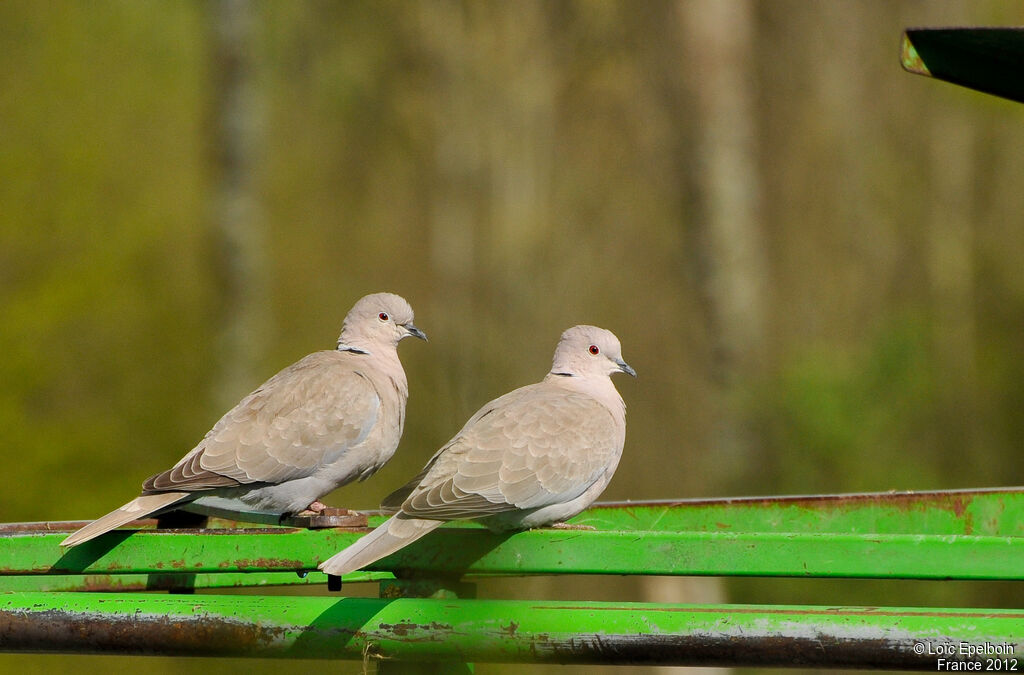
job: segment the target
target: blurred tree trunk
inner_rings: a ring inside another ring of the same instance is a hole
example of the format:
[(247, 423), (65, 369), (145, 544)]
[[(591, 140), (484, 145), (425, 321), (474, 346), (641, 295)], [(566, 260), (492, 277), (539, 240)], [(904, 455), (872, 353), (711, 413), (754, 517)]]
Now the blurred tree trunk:
[(978, 417), (974, 291), (974, 233), (971, 220), (974, 212), (974, 180), (975, 128), (971, 118), (959, 110), (948, 107), (936, 109), (931, 123), (930, 166), (934, 188), (931, 192), (929, 226), (926, 230), (927, 244), (927, 267), (932, 298), (931, 302), (934, 325), (932, 336), (937, 369), (941, 374), (938, 386), (940, 413), (962, 421), (962, 425), (946, 425), (945, 432), (960, 432), (956, 443), (963, 451), (943, 458), (950, 464), (948, 470), (953, 476), (967, 469), (966, 462), (975, 461), (973, 450), (978, 447), (980, 428)]
[(211, 41), (213, 98), (211, 146), (214, 164), (214, 214), (213, 233), (217, 255), (215, 259), (221, 292), (218, 334), (218, 372), (214, 379), (214, 398), (220, 408), (228, 408), (258, 383), (259, 375), (253, 371), (264, 349), (269, 319), (267, 309), (267, 272), (264, 224), (256, 183), (257, 154), (261, 135), (261, 111), (254, 74), (254, 28), (258, 19), (255, 7), (247, 0), (220, 0), (212, 9)]
[[(691, 79), (684, 81), (683, 93), (690, 101), (679, 108), (691, 110), (693, 118), (678, 150), (683, 171), (691, 236), (693, 263), (712, 350), (707, 373), (713, 389), (712, 443), (704, 475), (711, 475), (713, 482), (731, 491), (747, 486), (760, 461), (759, 444), (747, 416), (744, 395), (761, 373), (765, 332), (766, 257), (759, 215), (761, 184), (757, 168), (755, 82), (752, 77), (754, 20), (753, 4), (748, 0), (695, 3), (682, 0), (675, 5), (683, 56)], [(646, 594), (660, 602), (724, 602), (727, 594), (721, 579), (688, 580), (684, 585), (656, 579), (646, 581)]]
[[(486, 258), (488, 275), (501, 272), (509, 286), (518, 285), (519, 256), (524, 255), (547, 233), (543, 223), (553, 168), (555, 78), (546, 6), (538, 1), (505, 5), (442, 3), (423, 6), (421, 20), (430, 49), (437, 60), (440, 91), (444, 95), (435, 127), (437, 134), (437, 169), (447, 180), (439, 180), (438, 217), (433, 219), (432, 257), (436, 268), (442, 274), (466, 274), (473, 253)], [(484, 240), (475, 246), (469, 239), (475, 228)]]
[[(478, 346), (475, 335), (480, 328), (476, 319), (482, 306), (476, 281), (480, 248), (477, 227), (484, 209), (481, 197), (485, 192), (483, 182), (484, 150), (479, 128), (480, 96), (476, 82), (474, 45), (472, 41), (469, 10), (460, 3), (440, 2), (416, 5), (421, 36), (432, 67), (436, 98), (430, 123), (435, 137), (432, 164), (428, 173), (430, 201), (427, 217), (430, 268), (436, 279), (432, 291), (449, 310), (432, 317), (433, 332), (444, 335), (456, 344)], [(486, 394), (474, 388), (481, 380), (476, 376), (482, 351), (471, 348), (441, 357), (448, 377), (438, 386), (451, 388), (451, 397), (464, 413)], [(458, 418), (458, 412), (452, 411), (452, 418)]]
[[(721, 489), (741, 490), (758, 468), (760, 445), (748, 420), (743, 396), (762, 373), (765, 332), (767, 265), (759, 213), (762, 188), (757, 159), (755, 87), (751, 69), (755, 18), (752, 4), (746, 0), (725, 0), (713, 3), (676, 2), (649, 6), (642, 32), (647, 36), (645, 69), (653, 76), (662, 106), (676, 118), (672, 129), (674, 168), (680, 187), (679, 215), (686, 229), (687, 255), (682, 268), (695, 271), (692, 278), (701, 301), (709, 349), (704, 372), (711, 387), (710, 447), (692, 458), (705, 463), (693, 472)], [(723, 602), (727, 592), (720, 579), (679, 580), (645, 579), (639, 582), (642, 597), (660, 602)]]
[[(421, 6), (419, 19), (427, 47), (434, 61), (439, 103), (434, 124), (436, 147), (430, 218), (430, 261), (440, 280), (435, 292), (453, 307), (484, 311), (495, 305), (503, 307), (509, 325), (533, 309), (537, 297), (522, 280), (532, 252), (547, 235), (545, 214), (549, 206), (554, 146), (554, 78), (547, 6), (537, 1), (505, 5), (443, 2)], [(451, 313), (453, 339), (482, 346), (481, 358), (493, 343), (503, 344), (507, 338), (507, 325), (479, 340), (478, 311)], [(477, 355), (462, 353), (458, 362), (450, 364), (456, 380), (472, 384), (481, 368), (502, 367), (488, 359), (477, 363)], [(494, 392), (466, 391), (472, 401)]]
[(730, 0), (712, 3), (679, 2), (684, 55), (693, 78), (690, 88), (695, 131), (691, 146), (682, 149), (693, 169), (687, 172), (690, 215), (697, 282), (703, 299), (712, 352), (708, 375), (718, 392), (718, 418), (714, 423), (714, 461), (725, 484), (739, 485), (758, 463), (758, 442), (744, 416), (742, 395), (761, 373), (765, 338), (767, 266), (759, 213), (762, 187), (757, 168), (755, 82), (752, 77), (754, 20), (753, 5), (747, 0)]

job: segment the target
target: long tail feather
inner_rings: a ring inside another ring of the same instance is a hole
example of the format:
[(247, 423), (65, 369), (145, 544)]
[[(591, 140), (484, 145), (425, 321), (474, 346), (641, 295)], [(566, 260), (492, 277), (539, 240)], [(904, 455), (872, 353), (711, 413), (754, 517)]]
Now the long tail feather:
[(61, 542), (61, 546), (70, 547), (83, 543), (101, 535), (117, 527), (137, 519), (143, 518), (159, 510), (175, 503), (192, 494), (188, 492), (169, 492), (140, 496), (110, 513), (83, 527), (69, 536)]
[(412, 543), (441, 525), (442, 521), (413, 518), (400, 513), (394, 516), (373, 531), (345, 549), (341, 551), (319, 565), (320, 569), (328, 574), (340, 576), (364, 567)]

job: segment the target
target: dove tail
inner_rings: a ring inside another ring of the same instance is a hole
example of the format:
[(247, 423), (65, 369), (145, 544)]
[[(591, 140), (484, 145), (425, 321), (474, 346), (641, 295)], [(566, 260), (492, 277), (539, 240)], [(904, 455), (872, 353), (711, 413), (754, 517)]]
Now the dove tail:
[(444, 521), (420, 519), (399, 513), (356, 542), (319, 565), (319, 569), (328, 574), (340, 576), (362, 568), (416, 541), (441, 525)]
[(178, 502), (193, 493), (185, 492), (166, 492), (139, 496), (116, 510), (86, 525), (63, 540), (60, 545), (66, 547), (74, 546), (90, 540), (126, 523), (148, 516), (159, 510)]

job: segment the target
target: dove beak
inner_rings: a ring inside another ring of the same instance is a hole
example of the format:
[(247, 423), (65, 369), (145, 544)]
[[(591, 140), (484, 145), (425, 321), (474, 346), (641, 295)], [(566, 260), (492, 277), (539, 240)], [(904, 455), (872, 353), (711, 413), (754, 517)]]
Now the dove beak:
[(424, 341), (428, 341), (427, 335), (422, 331), (416, 327), (413, 323), (409, 322), (410, 323), (403, 324), (402, 326), (406, 332), (406, 335), (418, 338)]
[(636, 371), (628, 364), (624, 360), (620, 359), (615, 359), (614, 362), (618, 367), (619, 371), (627, 374), (635, 378), (637, 375)]

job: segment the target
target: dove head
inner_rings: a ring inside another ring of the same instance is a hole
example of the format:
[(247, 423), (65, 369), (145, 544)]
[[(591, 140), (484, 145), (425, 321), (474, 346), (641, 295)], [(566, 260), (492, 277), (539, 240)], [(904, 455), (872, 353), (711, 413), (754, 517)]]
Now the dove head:
[(579, 325), (564, 331), (555, 351), (551, 374), (563, 376), (609, 376), (617, 372), (624, 372), (636, 378), (636, 372), (622, 359), (620, 342), (612, 332), (595, 326)]
[(412, 308), (406, 300), (397, 295), (389, 293), (377, 293), (365, 296), (358, 301), (346, 316), (338, 342), (339, 349), (347, 348), (370, 352), (376, 347), (389, 346), (393, 348), (403, 339), (410, 336), (426, 340), (426, 335), (413, 324), (414, 315)]

